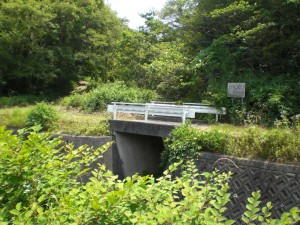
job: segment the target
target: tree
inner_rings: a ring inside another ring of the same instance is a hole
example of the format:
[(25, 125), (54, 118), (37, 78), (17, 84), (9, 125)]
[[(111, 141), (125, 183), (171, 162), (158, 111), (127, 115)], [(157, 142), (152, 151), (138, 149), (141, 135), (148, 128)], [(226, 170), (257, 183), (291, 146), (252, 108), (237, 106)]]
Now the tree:
[[(226, 86), (228, 82), (247, 82), (246, 109), (249, 115), (254, 114), (262, 120), (272, 121), (295, 114), (300, 110), (298, 106), (300, 101), (298, 76), (299, 66), (299, 47), (298, 40), (300, 35), (299, 30), (299, 1), (272, 0), (263, 2), (240, 0), (219, 1), (205, 0), (193, 0), (189, 1), (177, 0), (170, 0), (163, 12), (164, 18), (178, 30), (180, 39), (185, 47), (185, 55), (192, 62), (188, 65), (195, 71), (193, 80), (203, 80), (202, 92), (207, 92), (202, 97), (208, 99), (211, 103), (230, 106), (226, 93)], [(286, 100), (284, 96), (291, 96)]]
[(82, 76), (88, 76), (105, 79), (114, 47), (115, 40), (118, 39), (119, 30), (122, 29), (122, 23), (101, 0), (87, 0), (79, 1), (63, 0), (45, 1), (31, 0), (27, 1), (19, 0), (9, 0), (0, 2), (0, 39), (1, 43), (0, 48), (0, 82), (2, 94), (17, 93), (33, 93), (46, 92), (54, 89), (60, 92), (65, 92), (70, 88), (73, 81), (77, 81)]

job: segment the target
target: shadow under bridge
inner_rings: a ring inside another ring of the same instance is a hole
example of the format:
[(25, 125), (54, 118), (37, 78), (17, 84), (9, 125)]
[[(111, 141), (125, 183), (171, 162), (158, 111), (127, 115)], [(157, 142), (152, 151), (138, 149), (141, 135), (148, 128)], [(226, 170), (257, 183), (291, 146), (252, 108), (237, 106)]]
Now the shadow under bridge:
[(149, 174), (158, 175), (161, 173), (162, 169), (160, 168), (161, 158), (161, 154), (164, 147), (163, 142), (163, 138), (167, 137), (171, 131), (176, 127), (174, 125), (159, 123), (153, 123), (137, 121), (110, 120), (110, 127), (112, 131), (114, 143), (112, 147), (113, 161), (113, 173), (119, 176), (120, 179), (130, 176), (136, 173), (143, 175)]

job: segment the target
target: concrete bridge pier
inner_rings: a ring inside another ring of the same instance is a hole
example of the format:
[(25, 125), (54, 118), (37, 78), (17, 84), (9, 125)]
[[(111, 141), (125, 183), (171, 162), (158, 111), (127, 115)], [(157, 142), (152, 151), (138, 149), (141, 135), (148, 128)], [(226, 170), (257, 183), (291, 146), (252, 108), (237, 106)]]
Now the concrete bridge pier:
[(132, 121), (110, 120), (110, 126), (113, 132), (113, 139), (115, 142), (112, 147), (113, 161), (113, 173), (117, 175), (122, 179), (128, 176), (132, 176), (133, 174), (138, 173), (142, 175), (151, 174), (158, 176), (163, 171), (160, 167), (161, 158), (161, 154), (163, 150), (163, 138), (167, 137), (170, 132), (176, 126), (172, 125), (168, 125), (151, 123), (147, 123), (139, 121)]

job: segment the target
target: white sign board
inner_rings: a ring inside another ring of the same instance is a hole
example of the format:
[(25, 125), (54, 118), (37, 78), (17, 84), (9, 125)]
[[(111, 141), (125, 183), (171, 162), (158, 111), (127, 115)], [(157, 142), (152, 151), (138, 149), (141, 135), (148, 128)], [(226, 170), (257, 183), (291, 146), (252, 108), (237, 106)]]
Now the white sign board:
[(245, 83), (228, 83), (228, 97), (243, 98), (245, 98)]

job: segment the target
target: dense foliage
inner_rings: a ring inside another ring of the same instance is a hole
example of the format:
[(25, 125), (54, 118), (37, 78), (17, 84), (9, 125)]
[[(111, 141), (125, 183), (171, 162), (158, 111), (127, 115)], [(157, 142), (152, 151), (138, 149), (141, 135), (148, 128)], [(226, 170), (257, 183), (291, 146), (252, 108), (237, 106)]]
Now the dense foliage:
[[(146, 55), (145, 48), (140, 48), (139, 56), (136, 61), (140, 67), (138, 76), (147, 78), (142, 80), (132, 76), (136, 84), (156, 89), (166, 100), (186, 100), (198, 102), (204, 100), (218, 106), (226, 106), (228, 110), (227, 120), (240, 125), (250, 119), (252, 123), (263, 124), (274, 124), (274, 121), (292, 117), (300, 112), (299, 58), (299, 6), (299, 1), (266, 1), (262, 2), (233, 0), (229, 1), (169, 0), (160, 14), (151, 13), (144, 15), (146, 19), (145, 26), (140, 28), (139, 36), (150, 53)], [(242, 106), (239, 100), (232, 101), (227, 96), (227, 86), (228, 82), (241, 82), (246, 83), (246, 97)], [(144, 39), (140, 34), (144, 34)]]
[[(222, 224), (226, 225), (233, 224), (233, 220), (227, 219), (224, 215), (230, 196), (228, 182), (230, 174), (221, 174), (217, 172), (199, 174), (194, 164), (188, 161), (184, 164), (184, 169), (179, 177), (172, 179), (171, 173), (179, 167), (180, 163), (171, 165), (161, 178), (156, 179), (151, 176), (143, 176), (135, 175), (124, 180), (119, 180), (101, 164), (97, 170), (92, 171), (92, 176), (87, 183), (82, 183), (80, 178), (88, 169), (91, 162), (97, 157), (101, 157), (107, 146), (94, 150), (84, 147), (75, 150), (72, 145), (61, 145), (62, 141), (57, 138), (52, 138), (46, 133), (29, 132), (26, 138), (22, 132), (17, 135), (13, 135), (2, 126), (0, 132), (0, 218), (0, 224), (4, 225), (13, 224), (154, 224)], [(254, 192), (248, 199), (245, 212), (241, 219), (247, 224), (258, 222), (262, 224), (292, 224), (299, 220), (299, 209), (294, 208), (287, 212), (283, 213), (280, 219), (271, 219), (270, 211), (272, 207), (270, 203), (260, 207), (260, 192)]]
[(256, 127), (250, 127), (244, 131), (237, 134), (238, 133), (221, 132), (216, 130), (208, 131), (203, 131), (192, 127), (187, 124), (185, 124), (173, 130), (170, 135), (165, 141), (165, 149), (162, 155), (163, 163), (169, 162), (173, 163), (183, 159), (193, 159), (200, 155), (201, 151), (208, 151), (237, 156), (279, 162), (300, 164), (300, 131), (299, 127), (296, 129), (275, 129), (262, 131)]
[[(299, 52), (300, 48), (299, 41), (300, 34), (299, 19), (299, 1), (255, 1), (233, 0), (228, 1), (170, 0), (162, 13), (169, 25), (177, 28), (181, 35), (188, 56), (191, 61), (191, 67), (197, 71), (195, 79), (201, 79), (205, 84), (200, 97), (208, 100), (217, 105), (228, 106), (229, 121), (242, 124), (246, 118), (250, 117), (258, 123), (271, 123), (276, 119), (281, 119), (299, 113), (300, 98), (299, 69)], [(245, 104), (241, 107), (236, 100), (233, 105), (227, 97), (226, 88), (228, 82), (246, 82), (246, 93)]]
[(62, 0), (46, 1), (31, 0), (27, 1), (21, 0), (0, 1), (0, 94), (30, 93), (39, 94), (40, 92), (47, 93), (54, 90), (62, 93), (66, 93), (70, 90), (72, 81), (76, 81), (82, 76), (89, 76), (105, 80), (107, 72), (113, 52), (115, 40), (118, 38), (119, 32), (118, 31), (122, 26), (121, 22), (103, 2), (102, 0)]
[[(168, 0), (165, 6), (160, 12), (150, 11), (141, 15), (146, 23), (137, 30), (131, 30), (126, 25), (126, 20), (119, 19), (102, 0), (25, 1), (21, 0), (7, 0), (0, 2), (0, 94), (10, 95), (28, 93), (38, 94), (48, 92), (69, 93), (74, 83), (81, 79), (91, 79), (101, 82), (123, 81), (129, 86), (154, 90), (166, 100), (200, 102), (205, 101), (215, 105), (227, 107), (227, 115), (224, 120), (237, 124), (241, 124), (249, 120), (253, 123), (268, 125), (273, 125), (276, 120), (290, 119), (300, 112), (299, 54), (300, 50), (299, 40), (300, 34), (299, 20), (300, 4), (298, 0), (269, 0), (265, 1), (241, 0), (224, 1), (220, 0)], [(227, 97), (227, 85), (230, 81), (246, 83), (246, 95), (243, 106), (237, 98), (233, 101)]]
[(112, 102), (148, 102), (151, 100), (156, 100), (159, 96), (153, 91), (137, 88), (127, 86), (124, 82), (115, 82), (113, 83), (108, 83), (100, 85), (85, 93), (75, 93), (62, 99), (61, 104), (67, 106), (72, 107), (76, 107), (91, 112), (99, 110), (106, 110), (108, 104)]

